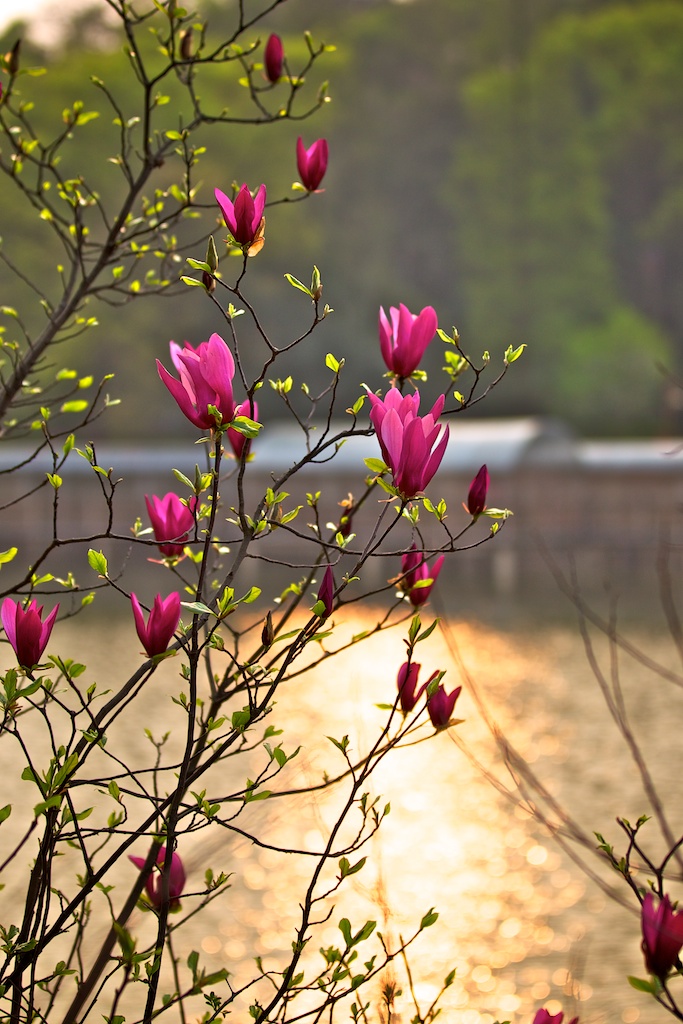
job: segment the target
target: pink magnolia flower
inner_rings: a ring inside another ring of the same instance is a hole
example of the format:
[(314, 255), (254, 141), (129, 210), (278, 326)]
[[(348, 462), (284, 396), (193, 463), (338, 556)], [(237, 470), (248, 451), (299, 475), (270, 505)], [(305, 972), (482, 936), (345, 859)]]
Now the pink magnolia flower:
[(326, 139), (319, 139), (306, 149), (300, 136), (297, 141), (297, 164), (300, 177), (303, 184), (307, 191), (312, 192), (317, 190), (325, 174), (328, 163), (328, 144)]
[[(538, 1010), (534, 1018), (533, 1024), (562, 1024), (564, 1017), (564, 1013), (560, 1011), (557, 1015), (552, 1015), (544, 1008)], [(578, 1024), (579, 1018), (575, 1016), (568, 1024)]]
[(180, 616), (180, 594), (174, 591), (164, 600), (158, 593), (155, 599), (146, 624), (143, 612), (135, 594), (131, 592), (131, 600), (137, 633), (148, 657), (152, 658), (165, 652), (177, 628)]
[(59, 608), (59, 603), (43, 622), (42, 618), (43, 606), (38, 606), (35, 600), (30, 601), (26, 608), (8, 597), (3, 602), (0, 615), (7, 637), (16, 655), (18, 663), (21, 667), (29, 670), (39, 663), (49, 639)]
[(468, 494), (466, 506), (466, 510), (475, 518), (481, 515), (486, 509), (486, 500), (489, 484), (489, 473), (485, 464), (480, 469), (471, 483)]
[(276, 83), (281, 78), (282, 74), (284, 52), (282, 42), (279, 36), (275, 34), (271, 34), (268, 39), (264, 51), (264, 62), (266, 78), (272, 83)]
[(335, 587), (332, 569), (329, 564), (325, 571), (319, 590), (317, 597), (317, 601), (323, 603), (324, 607), (323, 618), (327, 618), (332, 614), (334, 605), (334, 593)]
[[(180, 857), (177, 853), (173, 851), (169, 872), (168, 885), (169, 909), (173, 910), (179, 906), (179, 898), (183, 892), (186, 880), (185, 870)], [(145, 884), (146, 891), (153, 906), (158, 909), (163, 904), (163, 892), (162, 875), (166, 854), (166, 847), (162, 846), (157, 857), (156, 865), (147, 877)], [(145, 858), (129, 855), (129, 859), (141, 870), (145, 867)]]
[(234, 417), (232, 382), (235, 371), (234, 360), (227, 345), (219, 335), (214, 332), (209, 340), (194, 348), (186, 342), (182, 349), (174, 341), (170, 343), (171, 359), (179, 374), (179, 380), (173, 377), (157, 359), (157, 368), (160, 377), (176, 401), (181, 411), (193, 424), (201, 429), (213, 428), (218, 425), (217, 417), (207, 408), (210, 404), (218, 410), (222, 424), (229, 421)]
[(434, 675), (417, 690), (418, 678), (421, 664), (412, 662), (406, 662), (400, 667), (397, 678), (397, 684), (401, 707), (404, 715), (412, 711)]
[(448, 426), (441, 432), (437, 423), (445, 402), (445, 395), (439, 397), (429, 413), (422, 417), (418, 415), (420, 400), (419, 391), (411, 395), (402, 396), (399, 390), (392, 386), (384, 400), (368, 391), (372, 407), (370, 417), (379, 441), (384, 460), (392, 471), (394, 486), (405, 500), (423, 491), (434, 475), (444, 455), (449, 435)]
[(428, 698), (427, 705), (427, 709), (431, 720), (436, 730), (441, 730), (447, 728), (452, 715), (455, 704), (462, 690), (461, 686), (457, 687), (452, 693), (447, 695), (442, 684), (439, 685), (433, 695)]
[(647, 893), (643, 900), (641, 914), (643, 940), (642, 945), (646, 966), (650, 974), (664, 980), (676, 962), (683, 943), (683, 911), (674, 912), (668, 895), (664, 895), (655, 909), (655, 899), (652, 893)]
[(418, 315), (412, 314), (405, 305), (400, 304), (399, 308), (390, 307), (391, 324), (381, 306), (379, 313), (379, 337), (382, 356), (389, 370), (401, 378), (407, 378), (416, 370), (429, 344), (436, 332), (438, 323), (435, 310), (431, 307), (425, 307)]
[(162, 554), (171, 557), (182, 555), (185, 542), (188, 538), (189, 532), (194, 526), (195, 521), (193, 511), (197, 502), (196, 496), (190, 499), (189, 505), (184, 504), (176, 493), (169, 492), (162, 498), (153, 495), (151, 499), (145, 494), (145, 501), (155, 537)]
[[(436, 560), (431, 570), (422, 552), (418, 551), (414, 543), (410, 550), (402, 556), (402, 570), (403, 578), (401, 585), (408, 596), (411, 604), (415, 607), (419, 607), (427, 601), (443, 565), (445, 556), (441, 555)], [(428, 585), (417, 585), (427, 580), (432, 580)]]
[(223, 215), (226, 225), (235, 241), (244, 247), (250, 246), (262, 236), (262, 223), (266, 197), (266, 186), (262, 184), (253, 198), (246, 182), (240, 189), (234, 203), (218, 187), (213, 192)]
[[(226, 432), (228, 440), (237, 461), (241, 460), (243, 452), (246, 450), (245, 458), (249, 454), (249, 450), (251, 445), (251, 439), (246, 437), (243, 433), (233, 428), (229, 428)], [(235, 408), (233, 418), (240, 416), (247, 417), (254, 420), (258, 420), (258, 407), (256, 402), (250, 403), (249, 399), (247, 399)]]

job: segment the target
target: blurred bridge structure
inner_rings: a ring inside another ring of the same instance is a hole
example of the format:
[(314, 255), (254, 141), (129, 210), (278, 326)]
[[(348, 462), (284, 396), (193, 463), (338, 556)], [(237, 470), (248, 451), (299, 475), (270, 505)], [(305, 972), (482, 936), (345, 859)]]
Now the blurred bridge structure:
[[(630, 600), (645, 601), (665, 561), (672, 578), (680, 578), (683, 565), (683, 441), (676, 439), (589, 441), (577, 439), (562, 423), (544, 418), (452, 422), (449, 448), (427, 492), (435, 505), (443, 497), (448, 505), (447, 525), (455, 535), (470, 521), (462, 507), (472, 478), (484, 463), (491, 477), (488, 505), (513, 511), (494, 539), (450, 557), (438, 587), (459, 612), (465, 610), (470, 598), (514, 601), (558, 589), (548, 565), (548, 555), (567, 574), (575, 573), (582, 589), (603, 588), (606, 583)], [(126, 566), (126, 589), (136, 585), (147, 558), (160, 557), (153, 545), (143, 550), (126, 542), (137, 517), (149, 527), (144, 496), (174, 491), (185, 497), (188, 489), (173, 475), (174, 468), (193, 479), (195, 463), (206, 468), (205, 446), (126, 446), (103, 442), (96, 448), (98, 464), (118, 481), (113, 507), (113, 530), (122, 539), (102, 542), (96, 537), (106, 529), (108, 511), (98, 476), (86, 460), (73, 451), (61, 473), (64, 482), (59, 492), (57, 534), (60, 539), (83, 538), (78, 544), (60, 548), (41, 569), (63, 574), (71, 567), (84, 590), (97, 581), (87, 562), (87, 547), (105, 550), (112, 574)], [(338, 503), (352, 493), (357, 500), (368, 472), (363, 458), (380, 456), (375, 437), (347, 439), (332, 459), (307, 467), (280, 488), (289, 494), (282, 509), (305, 506), (289, 527), (275, 529), (255, 545), (257, 557), (248, 561), (242, 580), (262, 586), (301, 577), (315, 555), (303, 538), (313, 535), (306, 493), (320, 492), (320, 523), (338, 522), (342, 510)], [(0, 445), (0, 550), (18, 547), (16, 561), (2, 568), (5, 579), (26, 571), (27, 561), (53, 536), (52, 487), (38, 487), (52, 467), (44, 451), (15, 474), (7, 471), (31, 453), (8, 443)], [(243, 478), (248, 511), (252, 511), (265, 490), (305, 453), (303, 432), (275, 423), (257, 439)], [(400, 570), (399, 552), (411, 543), (408, 522), (392, 531), (385, 549), (395, 553), (395, 562), (372, 558), (363, 569), (363, 586), (379, 587)], [(240, 538), (230, 507), (236, 503), (236, 464), (225, 456), (222, 518), (227, 546), (234, 550)], [(353, 519), (354, 550), (369, 536), (385, 494), (378, 489)], [(421, 512), (420, 524), (427, 546), (437, 548), (447, 539), (434, 517)], [(487, 536), (493, 521), (483, 516), (458, 542), (464, 549)], [(162, 568), (158, 567), (160, 590), (169, 585)], [(28, 500), (12, 503), (34, 488), (39, 488)]]

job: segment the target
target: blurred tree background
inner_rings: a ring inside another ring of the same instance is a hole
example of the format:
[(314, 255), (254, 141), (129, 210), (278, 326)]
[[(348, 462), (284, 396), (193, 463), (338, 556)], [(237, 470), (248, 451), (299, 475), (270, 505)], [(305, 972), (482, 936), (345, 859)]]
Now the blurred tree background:
[[(286, 271), (307, 282), (314, 262), (322, 271), (325, 299), (335, 310), (310, 342), (293, 352), (292, 375), (314, 389), (327, 379), (323, 358), (328, 350), (348, 361), (345, 405), (356, 399), (360, 379), (377, 388), (384, 370), (377, 342), (377, 307), (406, 303), (413, 311), (434, 304), (443, 330), (457, 325), (465, 350), (478, 358), (486, 348), (497, 361), (509, 344), (529, 347), (504, 384), (472, 415), (560, 415), (582, 432), (608, 436), (682, 432), (683, 356), (683, 4), (678, 0), (375, 0), (289, 0), (268, 22), (267, 30), (280, 33), (293, 67), (304, 54), (303, 29), (338, 49), (324, 61), (333, 101), (305, 122), (217, 128), (199, 170), (204, 217), (187, 222), (187, 238), (197, 240), (194, 256), (203, 260), (208, 232), (226, 237), (211, 198), (215, 184), (228, 193), (232, 182), (267, 183), (270, 201), (293, 194), (297, 132), (308, 146), (319, 136), (329, 139), (330, 165), (322, 194), (267, 210), (266, 247), (250, 265), (246, 288), (276, 343), (285, 343), (307, 326), (310, 306), (283, 279)], [(159, 436), (183, 429), (152, 366), (154, 357), (168, 361), (168, 340), (199, 342), (224, 327), (201, 289), (183, 289), (176, 296), (92, 309), (101, 325), (64, 351), (64, 361), (95, 375), (116, 372), (111, 391), (124, 401), (97, 429), (111, 436)], [(125, 112), (135, 114), (134, 92), (118, 37), (109, 29), (104, 1), (96, 0), (92, 9), (74, 16), (64, 37), (46, 52), (26, 44), (21, 61), (48, 66), (50, 77), (21, 81), (45, 126), (78, 98), (103, 115), (80, 130), (72, 144), (73, 171), (85, 167), (102, 191), (120, 188), (117, 169), (105, 160), (113, 146), (111, 116), (89, 79), (94, 73), (118, 91)], [(46, 227), (4, 187), (1, 233), (21, 269), (58, 289), (58, 253), (49, 247)], [(19, 308), (30, 324), (41, 314), (27, 289), (0, 266), (0, 300)], [(218, 108), (242, 109), (236, 68), (201, 85)], [(213, 37), (229, 24), (235, 0), (196, 0)], [(441, 343), (434, 342), (426, 362), (432, 389), (443, 390)], [(7, 51), (23, 29), (15, 23), (0, 42)], [(263, 410), (276, 414), (276, 396), (263, 394)]]

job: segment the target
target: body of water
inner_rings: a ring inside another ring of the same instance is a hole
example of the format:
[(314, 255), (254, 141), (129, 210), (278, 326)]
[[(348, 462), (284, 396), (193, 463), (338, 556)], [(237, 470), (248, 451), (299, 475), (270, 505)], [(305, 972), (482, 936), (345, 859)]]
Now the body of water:
[[(444, 1000), (443, 1020), (457, 1024), (492, 1024), (496, 1020), (528, 1021), (540, 1005), (580, 1014), (581, 1024), (653, 1022), (665, 1016), (650, 998), (629, 988), (627, 974), (644, 976), (638, 916), (605, 893), (576, 859), (626, 898), (627, 888), (594, 856), (592, 830), (600, 830), (623, 850), (627, 844), (614, 818), (652, 812), (632, 755), (609, 714), (577, 626), (530, 623), (506, 630), (456, 618), (417, 649), (424, 673), (447, 668), (446, 687), (465, 686), (455, 713), (464, 720), (455, 730), (435, 736), (427, 720), (415, 738), (426, 738), (390, 755), (372, 776), (371, 793), (392, 810), (365, 849), (368, 864), (325, 905), (330, 914), (310, 942), (309, 963), (319, 965), (319, 948), (340, 943), (339, 919), (346, 915), (356, 928), (373, 919), (391, 948), (434, 906), (441, 917), (410, 949), (415, 994), (424, 1011), (451, 967), (457, 975)], [(300, 796), (257, 801), (235, 823), (258, 834), (265, 848), (228, 829), (213, 828), (182, 837), (179, 850), (188, 869), (188, 894), (202, 889), (205, 868), (232, 873), (232, 887), (175, 934), (174, 944), (182, 960), (195, 948), (209, 971), (227, 967), (236, 986), (253, 977), (255, 956), (267, 970), (280, 964), (290, 948), (313, 859), (276, 852), (286, 847), (321, 850), (346, 791), (342, 785), (312, 798)], [(325, 737), (348, 734), (353, 751), (368, 749), (388, 716), (377, 705), (394, 701), (396, 673), (403, 658), (402, 634), (392, 629), (292, 680), (280, 693), (271, 717), (286, 751), (303, 748), (272, 787), (274, 791), (314, 785), (341, 768), (339, 754)], [(627, 715), (678, 834), (683, 831), (680, 742), (674, 716), (681, 689), (594, 632), (596, 661)], [(109, 733), (108, 746), (143, 773), (157, 756), (145, 729), (157, 739), (170, 732), (160, 758), (172, 766), (184, 736), (183, 711), (172, 699), (183, 687), (177, 657), (164, 664)], [(115, 620), (90, 633), (77, 622), (57, 624), (49, 650), (85, 662), (84, 684), (121, 681), (130, 668), (125, 659), (137, 651), (132, 622)], [(0, 804), (14, 803), (13, 816), (2, 825), (5, 850), (24, 833), (36, 794), (20, 777), (23, 766), (15, 740), (6, 734), (0, 747), (2, 780)], [(36, 855), (32, 839), (3, 877), (1, 923), (17, 922), (26, 878), (25, 867)], [(662, 632), (634, 630), (629, 639), (675, 671), (677, 655)], [(40, 720), (33, 714), (21, 725), (38, 764), (48, 756)], [(404, 1023), (415, 1014), (401, 961), (392, 969), (404, 993), (396, 1005)], [(154, 918), (137, 912), (129, 927), (143, 941), (152, 941)], [(125, 861), (114, 877), (123, 900), (133, 867)], [(369, 626), (374, 614), (366, 610), (347, 625), (351, 634)], [(665, 849), (653, 821), (646, 828), (655, 855)], [(221, 781), (220, 791), (237, 791), (246, 781), (240, 776)], [(238, 758), (230, 760), (223, 771), (247, 771)], [(556, 838), (536, 819), (542, 813), (559, 834)], [(671, 882), (671, 897), (681, 896), (680, 879)], [(505, 759), (516, 774), (524, 794), (516, 789)], [(249, 991), (239, 1003), (246, 1009), (255, 992)], [(188, 895), (182, 911), (193, 908)]]

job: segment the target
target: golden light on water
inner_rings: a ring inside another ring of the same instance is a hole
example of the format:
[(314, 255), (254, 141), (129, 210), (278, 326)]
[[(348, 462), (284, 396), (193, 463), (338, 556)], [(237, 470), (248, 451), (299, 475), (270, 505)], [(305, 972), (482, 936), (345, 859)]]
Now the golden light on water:
[[(326, 901), (306, 955), (307, 973), (323, 965), (318, 949), (342, 943), (338, 920), (348, 916), (354, 930), (374, 919), (390, 950), (412, 934), (423, 913), (435, 906), (440, 918), (409, 950), (414, 992), (423, 1010), (436, 995), (445, 975), (455, 967), (456, 979), (444, 997), (442, 1020), (456, 1024), (492, 1024), (497, 1020), (530, 1021), (539, 1006), (581, 1017), (581, 1024), (618, 1021), (634, 1024), (643, 1018), (645, 997), (627, 988), (625, 975), (643, 973), (637, 921), (604, 897), (521, 805), (505, 800), (446, 733), (435, 736), (427, 721), (422, 730), (429, 739), (393, 753), (370, 778), (370, 798), (392, 807), (378, 832), (352, 860), (367, 856), (367, 864)], [(217, 828), (182, 837), (179, 851), (189, 871), (188, 892), (200, 890), (205, 867), (231, 873), (233, 886), (176, 934), (175, 947), (182, 961), (197, 948), (207, 972), (226, 967), (236, 988), (254, 978), (254, 957), (260, 957), (265, 971), (285, 963), (300, 917), (299, 903), (349, 786), (345, 782), (310, 799), (307, 795), (251, 803), (235, 822), (271, 848), (256, 847), (248, 837)], [(587, 684), (580, 646), (572, 629), (507, 635), (478, 624), (452, 623), (451, 630), (468, 673), (476, 681), (501, 732), (530, 761), (550, 788), (579, 800), (583, 783), (576, 761), (587, 763), (589, 794), (594, 766), (579, 741), (591, 742), (601, 699)], [(394, 702), (403, 635), (394, 630), (375, 637), (286, 684), (270, 717), (288, 754), (301, 744), (301, 752), (271, 784), (274, 791), (314, 785), (343, 768), (340, 754), (325, 737), (348, 735), (354, 756), (369, 749), (389, 714), (376, 706)], [(168, 758), (183, 735), (183, 711), (170, 699), (180, 691), (179, 659), (171, 659), (146, 686), (135, 709), (110, 735), (109, 744), (123, 742), (133, 764), (148, 765), (153, 753), (143, 729), (172, 730)], [(455, 709), (465, 722), (456, 728), (474, 757), (501, 781), (510, 781), (467, 685)], [(130, 623), (109, 625), (103, 648), (65, 622), (63, 646), (89, 665), (89, 676), (104, 682), (110, 670), (106, 651), (129, 647)], [(418, 649), (423, 678), (438, 668), (447, 668), (447, 690), (461, 682), (445, 637), (437, 631)], [(240, 789), (250, 768), (231, 758), (221, 769), (230, 780), (221, 782), (221, 792)], [(400, 960), (390, 968), (404, 993), (396, 1003), (405, 1023), (415, 1013)], [(610, 767), (611, 792), (598, 791), (613, 810), (626, 760)], [(153, 919), (137, 913), (130, 927), (143, 943), (152, 937)], [(586, 802), (582, 809), (590, 827), (604, 823), (604, 808)], [(2, 771), (17, 777), (15, 754), (4, 744)], [(348, 624), (349, 635), (369, 626), (368, 611)], [(130, 879), (130, 865), (124, 863), (116, 880), (122, 894)], [(322, 889), (334, 882), (336, 861), (322, 875)], [(238, 1002), (244, 1012), (258, 991), (250, 988)], [(379, 951), (373, 937), (360, 959)], [(290, 848), (308, 851), (304, 857), (278, 852)], [(21, 814), (3, 825), (20, 829)], [(251, 758), (254, 766), (264, 761), (261, 748)], [(21, 899), (21, 889), (10, 887), (10, 898)], [(190, 912), (193, 900), (187, 897), (182, 910)]]

